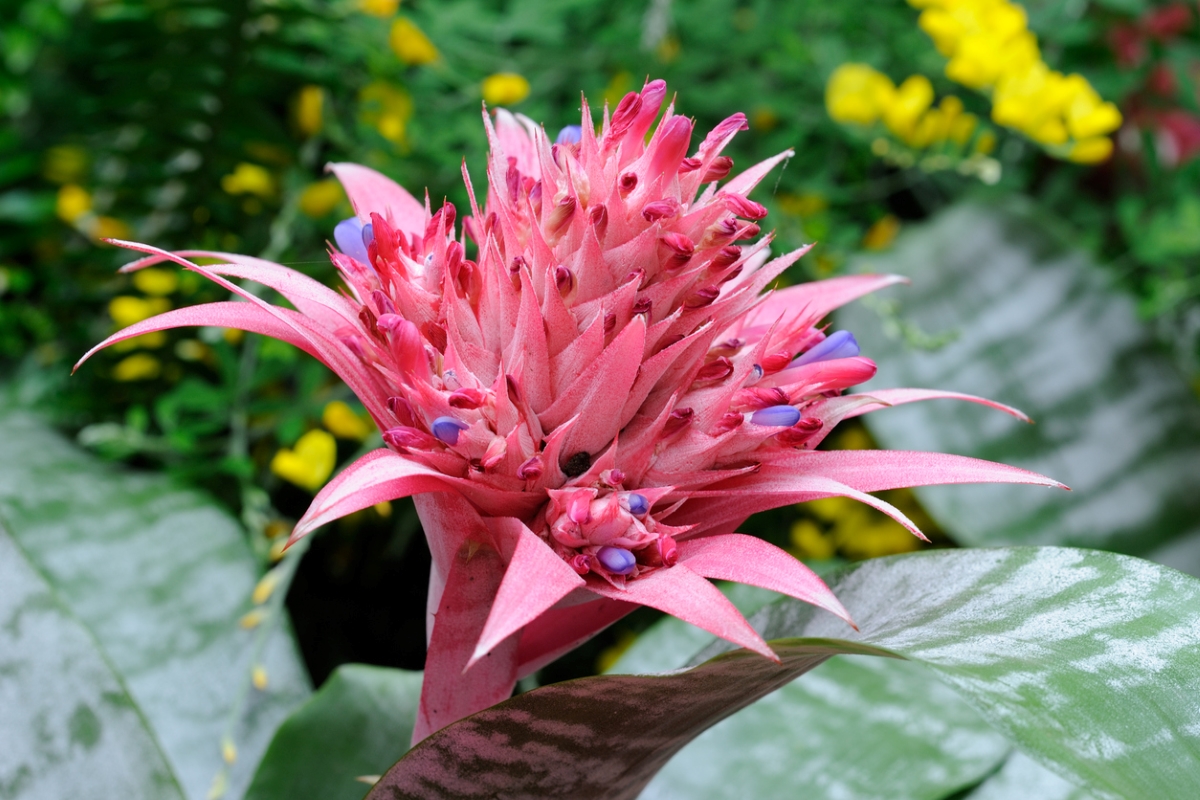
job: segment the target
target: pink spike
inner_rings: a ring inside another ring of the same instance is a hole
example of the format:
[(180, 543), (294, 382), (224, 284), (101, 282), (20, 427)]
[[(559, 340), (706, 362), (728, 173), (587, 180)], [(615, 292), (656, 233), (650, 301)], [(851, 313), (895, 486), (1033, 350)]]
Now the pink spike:
[(783, 160), (791, 158), (795, 152), (789, 149), (751, 167), (726, 183), (721, 190), (727, 193), (736, 193), (744, 196), (749, 194), (757, 184)]
[(407, 191), (389, 178), (370, 168), (352, 163), (329, 163), (325, 169), (333, 172), (341, 183), (359, 219), (365, 223), (370, 221), (370, 214), (374, 212), (383, 215), (394, 228), (408, 234), (423, 232), (428, 219), (427, 210)]
[(769, 589), (812, 604), (829, 611), (853, 626), (850, 615), (822, 580), (799, 560), (776, 546), (755, 537), (736, 533), (703, 537), (679, 542), (679, 562), (706, 578), (728, 580)]
[(580, 645), (639, 607), (637, 603), (626, 600), (596, 598), (592, 601), (568, 606), (562, 604), (549, 610), (525, 627), (520, 638), (518, 661), (518, 678), (522, 678), (535, 672)]
[[(212, 326), (232, 328), (270, 336), (293, 345), (321, 360), (317, 352), (305, 338), (297, 334), (293, 328), (279, 321), (278, 317), (247, 303), (224, 301), (168, 311), (129, 326), (109, 337), (88, 351), (73, 367), (73, 372), (100, 350), (117, 343), (146, 333), (188, 326)], [(280, 309), (285, 315), (297, 313)]]
[(474, 712), (509, 698), (516, 683), (517, 657), (517, 638), (512, 636), (497, 645), (480, 663), (476, 663), (466, 680), (462, 677), (488, 616), (492, 601), (500, 587), (503, 563), (498, 553), (484, 543), (468, 542), (455, 554), (435, 616), (436, 620), (431, 633), (419, 706), (412, 739), (413, 745), (434, 732)]
[(809, 282), (774, 291), (745, 318), (743, 326), (769, 325), (777, 321), (799, 318), (815, 323), (837, 308), (860, 297), (891, 285), (908, 282), (907, 278), (897, 275), (854, 275)]
[(297, 524), (288, 541), (289, 546), (316, 529), (331, 521), (382, 502), (393, 500), (420, 492), (447, 491), (452, 486), (447, 477), (387, 449), (378, 449), (368, 453), (344, 469), (319, 492), (306, 512)]
[(508, 565), (476, 647), (467, 665), (467, 669), (489, 654), (495, 647), (553, 606), (572, 591), (585, 585), (584, 580), (543, 541), (519, 520), (512, 518), (487, 519), (488, 527), (503, 547)]
[(642, 578), (625, 582), (625, 589), (618, 589), (597, 578), (589, 578), (588, 587), (592, 592), (611, 599), (629, 601), (654, 608), (686, 621), (734, 644), (749, 649), (774, 661), (779, 659), (767, 644), (726, 597), (703, 577), (682, 564), (667, 568), (661, 568)]
[(939, 399), (954, 399), (978, 404), (1002, 411), (1024, 422), (1032, 424), (1032, 420), (1018, 409), (993, 401), (972, 395), (947, 391), (917, 389), (885, 389), (872, 392), (868, 395), (852, 395), (847, 397), (871, 398), (880, 402), (858, 406), (841, 418), (850, 419), (883, 408), (896, 406), (914, 402)]

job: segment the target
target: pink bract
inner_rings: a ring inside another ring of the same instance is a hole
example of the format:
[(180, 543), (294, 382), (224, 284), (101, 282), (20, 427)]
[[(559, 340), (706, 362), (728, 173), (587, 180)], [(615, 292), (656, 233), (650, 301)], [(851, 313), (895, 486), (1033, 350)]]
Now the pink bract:
[[(708, 579), (734, 580), (775, 590), (851, 619), (822, 581), (787, 552), (734, 530), (754, 512), (818, 498), (845, 495), (881, 509), (921, 536), (908, 518), (869, 492), (934, 483), (999, 482), (1060, 485), (1025, 470), (945, 454), (813, 450), (839, 421), (882, 407), (943, 396), (982, 403), (1022, 416), (1009, 407), (954, 393), (909, 389), (842, 395), (876, 371), (848, 333), (829, 338), (817, 325), (833, 308), (902, 279), (878, 275), (843, 277), (768, 292), (769, 285), (808, 248), (769, 259), (770, 234), (758, 236), (766, 209), (747, 196), (786, 151), (719, 185), (733, 164), (721, 151), (746, 124), (742, 113), (726, 118), (692, 151), (693, 122), (668, 108), (647, 140), (667, 93), (662, 80), (624, 98), (596, 133), (585, 101), (580, 128), (569, 127), (552, 143), (538, 125), (502, 110), (484, 120), (490, 145), (487, 204), (480, 209), (464, 164), (471, 214), (458, 228), (453, 205), (432, 209), (377, 172), (354, 164), (332, 164), (357, 213), (336, 231), (342, 252), (330, 251), (348, 289), (341, 294), (285, 267), (245, 256), (201, 251), (170, 252), (121, 241), (150, 255), (124, 268), (130, 271), (169, 259), (205, 276), (244, 299), (175, 310), (124, 329), (91, 351), (146, 332), (184, 325), (217, 325), (261, 333), (296, 345), (334, 370), (362, 400), (388, 444), (347, 467), (320, 492), (292, 534), (292, 542), (330, 521), (385, 500), (413, 495), (434, 558), (428, 602), (429, 646), (416, 739), (509, 696), (516, 681), (576, 646), (641, 604), (659, 609), (773, 659), (770, 648)], [(234, 280), (250, 279), (277, 290), (295, 309), (270, 305)], [(190, 257), (225, 261), (200, 267)]]

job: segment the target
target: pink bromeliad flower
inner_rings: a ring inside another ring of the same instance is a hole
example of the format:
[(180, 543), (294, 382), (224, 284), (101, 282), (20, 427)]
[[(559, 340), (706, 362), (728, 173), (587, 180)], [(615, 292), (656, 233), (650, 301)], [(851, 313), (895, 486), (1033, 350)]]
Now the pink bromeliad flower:
[[(186, 325), (216, 325), (261, 333), (296, 345), (334, 370), (363, 401), (387, 444), (346, 468), (318, 494), (292, 535), (292, 541), (339, 517), (387, 500), (413, 495), (434, 558), (428, 599), (429, 647), (415, 741), (460, 718), (509, 697), (515, 683), (643, 604), (664, 611), (772, 659), (774, 653), (709, 579), (727, 579), (773, 589), (851, 619), (824, 583), (794, 557), (759, 539), (733, 532), (752, 513), (817, 498), (845, 495), (882, 510), (921, 537), (911, 520), (868, 492), (936, 483), (999, 482), (1059, 485), (1044, 477), (1005, 465), (935, 453), (813, 450), (839, 421), (890, 405), (946, 396), (1015, 410), (963, 394), (909, 389), (842, 395), (876, 372), (850, 333), (816, 327), (832, 308), (901, 279), (867, 274), (765, 291), (807, 248), (769, 260), (770, 234), (758, 236), (766, 209), (747, 196), (787, 151), (723, 183), (733, 164), (721, 151), (746, 124), (742, 113), (725, 119), (692, 150), (693, 122), (669, 107), (647, 141), (667, 89), (655, 80), (606, 113), (598, 135), (585, 102), (580, 126), (567, 126), (552, 143), (541, 128), (504, 110), (484, 119), (491, 148), (486, 205), (480, 208), (464, 167), (472, 211), (457, 234), (455, 207), (431, 208), (382, 175), (359, 165), (334, 164), (357, 215), (337, 226), (332, 259), (347, 285), (341, 294), (280, 265), (240, 255), (122, 245), (151, 254), (126, 271), (171, 259), (244, 299), (170, 311), (120, 331), (95, 349), (151, 331)], [(251, 279), (278, 291), (295, 309), (270, 305), (236, 284)], [(202, 267), (188, 259), (198, 256), (227, 263)], [(467, 258), (467, 238), (479, 255)]]

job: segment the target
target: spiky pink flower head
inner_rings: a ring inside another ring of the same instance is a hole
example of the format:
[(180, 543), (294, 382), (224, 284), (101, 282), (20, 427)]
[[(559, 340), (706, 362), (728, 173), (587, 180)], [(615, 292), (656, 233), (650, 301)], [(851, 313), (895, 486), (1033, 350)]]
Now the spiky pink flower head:
[[(360, 165), (333, 164), (357, 214), (337, 226), (331, 257), (347, 285), (342, 295), (284, 267), (244, 256), (196, 251), (173, 253), (123, 242), (151, 254), (125, 270), (173, 259), (245, 299), (177, 310), (127, 328), (98, 346), (177, 325), (218, 325), (258, 332), (292, 343), (327, 364), (354, 389), (383, 433), (385, 445), (346, 468), (319, 493), (291, 536), (293, 541), (332, 520), (385, 500), (413, 495), (432, 551), (428, 656), (416, 739), (508, 696), (518, 676), (531, 673), (640, 605), (652, 606), (772, 658), (775, 654), (707, 578), (753, 583), (812, 603), (850, 621), (846, 611), (819, 578), (786, 552), (734, 530), (754, 512), (816, 498), (850, 496), (889, 514), (920, 536), (908, 518), (868, 492), (920, 484), (992, 481), (1056, 485), (1054, 481), (1015, 468), (941, 454), (813, 450), (839, 421), (881, 407), (933, 397), (955, 397), (1013, 410), (969, 396), (916, 389), (842, 395), (876, 372), (850, 333), (817, 327), (832, 308), (900, 279), (869, 274), (765, 291), (807, 248), (772, 259), (758, 223), (768, 212), (747, 195), (790, 150), (754, 166), (721, 185), (733, 164), (721, 151), (746, 124), (742, 113), (727, 118), (692, 148), (693, 122), (669, 105), (647, 139), (667, 93), (663, 81), (651, 81), (606, 113), (598, 135), (585, 101), (580, 126), (567, 126), (553, 141), (532, 121), (501, 110), (484, 120), (490, 145), (487, 204), (480, 208), (464, 165), (471, 208), (461, 227), (453, 205), (430, 208), (388, 179)], [(296, 310), (269, 305), (229, 279), (255, 280), (280, 292)], [(225, 264), (198, 267), (189, 256), (221, 259)]]

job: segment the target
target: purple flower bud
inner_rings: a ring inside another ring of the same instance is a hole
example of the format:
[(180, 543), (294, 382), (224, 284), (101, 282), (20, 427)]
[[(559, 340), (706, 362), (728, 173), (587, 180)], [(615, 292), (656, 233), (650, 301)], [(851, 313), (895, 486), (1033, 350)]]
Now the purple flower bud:
[(439, 440), (450, 445), (455, 445), (458, 441), (460, 431), (468, 429), (469, 425), (462, 421), (450, 416), (443, 416), (435, 419), (431, 425), (431, 433)]
[(600, 548), (596, 556), (601, 565), (610, 572), (620, 575), (626, 575), (632, 572), (636, 566), (636, 559), (632, 552), (623, 548), (606, 546)]
[(366, 245), (364, 243), (364, 227), (362, 222), (355, 216), (337, 223), (334, 230), (334, 238), (340, 250), (346, 255), (364, 264), (369, 264), (369, 258)]
[(365, 249), (368, 248), (375, 240), (373, 228), (373, 223), (368, 223), (362, 226), (361, 237)]
[(581, 141), (582, 135), (582, 129), (580, 125), (568, 125), (561, 129), (556, 138), (555, 144), (577, 144)]
[(643, 495), (632, 492), (622, 495), (622, 505), (626, 507), (630, 514), (637, 516), (641, 516), (647, 513), (650, 509), (650, 505), (648, 499)]
[(801, 414), (796, 408), (789, 405), (775, 405), (755, 411), (751, 416), (751, 422), (758, 425), (765, 426), (790, 427), (799, 421)]
[(798, 357), (792, 362), (791, 366), (797, 366), (829, 360), (852, 357), (859, 355), (860, 349), (855, 338), (851, 332), (842, 330), (834, 333)]

